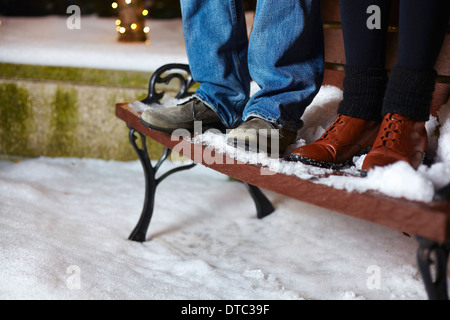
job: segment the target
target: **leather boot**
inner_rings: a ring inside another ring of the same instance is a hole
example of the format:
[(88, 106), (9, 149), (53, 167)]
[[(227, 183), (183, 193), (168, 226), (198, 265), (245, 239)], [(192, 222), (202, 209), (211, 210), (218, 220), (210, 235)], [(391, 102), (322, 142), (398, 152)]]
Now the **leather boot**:
[(177, 129), (186, 129), (192, 132), (194, 128), (194, 121), (201, 121), (204, 130), (208, 127), (224, 130), (225, 128), (217, 114), (210, 108), (200, 100), (195, 97), (175, 107), (165, 108), (158, 108), (148, 109), (141, 114), (140, 122), (150, 129), (170, 133)]
[(381, 123), (377, 121), (368, 121), (339, 114), (335, 121), (321, 137), (313, 143), (298, 148), (292, 152), (290, 159), (294, 161), (299, 161), (303, 163), (327, 168), (338, 169), (343, 167), (349, 163), (355, 155), (359, 154), (371, 147), (377, 135)]
[(371, 150), (367, 155), (362, 166), (362, 171), (367, 171), (377, 166), (385, 166), (400, 161), (405, 161), (411, 165), (416, 170), (423, 160), (427, 146), (428, 138), (424, 121), (414, 121), (406, 117), (396, 114), (389, 113), (384, 116), (380, 130)]
[(289, 145), (295, 142), (297, 135), (297, 131), (292, 131), (281, 128), (275, 124), (259, 118), (254, 117), (246, 121), (238, 127), (230, 131), (227, 136), (227, 143), (231, 145), (255, 152), (266, 152), (272, 156), (277, 157), (281, 156), (285, 152)]

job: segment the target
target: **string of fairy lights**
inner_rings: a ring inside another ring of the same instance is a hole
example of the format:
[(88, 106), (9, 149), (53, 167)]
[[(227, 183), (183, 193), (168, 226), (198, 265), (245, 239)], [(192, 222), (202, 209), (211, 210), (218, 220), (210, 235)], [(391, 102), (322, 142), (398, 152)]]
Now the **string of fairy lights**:
[[(141, 39), (145, 38), (145, 42), (147, 43), (150, 41), (145, 37), (150, 31), (149, 27), (144, 25), (143, 20), (149, 13), (149, 11), (139, 6), (141, 3), (137, 4), (138, 0), (121, 0), (123, 1), (112, 2), (111, 5), (113, 9), (119, 10), (119, 18), (115, 22), (116, 27), (116, 31), (120, 34), (125, 37), (128, 33), (142, 33), (145, 35)], [(129, 9), (138, 4), (138, 10), (133, 10), (133, 13), (139, 12), (133, 15), (127, 15), (126, 18), (127, 21), (122, 21), (120, 12)]]

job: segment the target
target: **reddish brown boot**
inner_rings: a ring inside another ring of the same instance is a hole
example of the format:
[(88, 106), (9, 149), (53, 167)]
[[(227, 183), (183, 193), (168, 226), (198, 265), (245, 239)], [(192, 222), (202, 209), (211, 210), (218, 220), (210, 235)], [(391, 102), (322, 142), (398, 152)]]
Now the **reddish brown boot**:
[(356, 155), (371, 147), (374, 142), (380, 127), (380, 122), (376, 121), (369, 121), (342, 115), (340, 114), (334, 122), (322, 136), (315, 142), (298, 148), (291, 153), (290, 159), (294, 161), (299, 161), (304, 163), (327, 168), (338, 169), (346, 165)]
[(385, 166), (400, 161), (405, 161), (411, 165), (416, 170), (422, 162), (427, 147), (428, 139), (427, 133), (425, 127), (425, 122), (414, 121), (402, 116), (398, 114), (393, 114), (389, 113), (383, 119), (379, 133), (371, 150), (364, 160), (362, 167), (362, 171), (367, 171), (377, 166)]

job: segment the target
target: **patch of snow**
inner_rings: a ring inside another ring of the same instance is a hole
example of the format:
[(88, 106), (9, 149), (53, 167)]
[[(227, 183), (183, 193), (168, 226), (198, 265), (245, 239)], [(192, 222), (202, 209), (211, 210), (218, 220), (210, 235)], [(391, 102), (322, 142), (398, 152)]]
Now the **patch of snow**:
[[(138, 243), (127, 240), (139, 217), (144, 199), (144, 177), (140, 161), (123, 162), (88, 159), (54, 158), (39, 158), (15, 162), (0, 161), (0, 269), (0, 299), (141, 299), (160, 300), (185, 299), (316, 300), (353, 299), (380, 300), (427, 299), (415, 262), (416, 240), (396, 231), (291, 199), (268, 191), (263, 191), (276, 206), (276, 212), (261, 220), (256, 218), (254, 203), (242, 183), (231, 181), (225, 176), (202, 166), (178, 173), (159, 185), (156, 195), (155, 210), (146, 243)], [(379, 266), (380, 287), (375, 289), (367, 285), (372, 265)], [(167, 162), (161, 168), (164, 172), (179, 165)]]

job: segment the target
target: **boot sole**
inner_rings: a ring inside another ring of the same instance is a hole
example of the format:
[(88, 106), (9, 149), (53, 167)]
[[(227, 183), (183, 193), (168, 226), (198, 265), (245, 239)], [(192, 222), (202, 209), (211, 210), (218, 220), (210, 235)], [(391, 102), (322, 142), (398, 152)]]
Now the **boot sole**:
[(353, 164), (353, 160), (348, 160), (345, 162), (341, 164), (324, 162), (313, 160), (309, 158), (304, 157), (293, 154), (292, 154), (288, 157), (293, 161), (300, 162), (304, 164), (310, 165), (327, 169), (337, 170), (341, 170), (345, 167)]
[[(352, 159), (356, 156), (360, 156), (364, 154), (366, 154), (370, 151), (371, 147), (369, 147), (355, 154), (346, 161), (343, 163), (333, 163), (317, 161), (312, 159), (293, 154), (290, 155), (290, 160), (295, 161), (301, 162), (308, 165), (312, 165), (318, 167), (335, 170), (340, 170), (347, 166), (353, 166), (354, 164), (353, 160)], [(361, 175), (362, 177), (362, 172)]]

